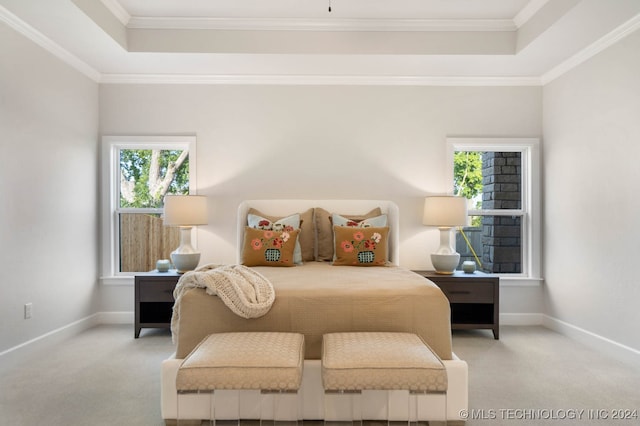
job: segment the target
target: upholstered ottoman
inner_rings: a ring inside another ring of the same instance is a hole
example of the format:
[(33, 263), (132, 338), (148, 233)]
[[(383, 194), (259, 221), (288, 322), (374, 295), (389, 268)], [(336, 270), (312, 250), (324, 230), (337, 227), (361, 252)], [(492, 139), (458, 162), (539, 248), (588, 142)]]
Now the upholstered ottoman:
[(445, 367), (440, 359), (418, 335), (410, 333), (380, 332), (349, 332), (325, 334), (323, 340), (321, 367), (323, 387), (326, 393), (359, 393), (364, 390), (406, 390), (415, 395), (431, 393), (443, 394), (445, 407), (443, 413), (446, 421), (446, 406), (447, 376)]
[[(304, 335), (295, 333), (263, 332), (239, 332), (210, 334), (185, 358), (178, 370), (176, 381), (176, 387), (179, 394), (212, 392), (216, 390), (259, 390), (263, 393), (296, 393), (301, 385), (304, 353)], [(215, 413), (211, 412), (211, 417), (215, 418)]]

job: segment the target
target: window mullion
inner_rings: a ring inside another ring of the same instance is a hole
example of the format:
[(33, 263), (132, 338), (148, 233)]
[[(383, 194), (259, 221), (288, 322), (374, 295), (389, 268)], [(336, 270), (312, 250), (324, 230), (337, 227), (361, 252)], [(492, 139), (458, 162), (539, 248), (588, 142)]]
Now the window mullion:
[(486, 209), (484, 210), (468, 210), (468, 215), (471, 216), (523, 216), (527, 213), (522, 209), (508, 209), (490, 210)]
[(133, 213), (154, 214), (162, 214), (164, 209), (160, 208), (116, 208), (116, 212), (120, 214), (125, 213)]

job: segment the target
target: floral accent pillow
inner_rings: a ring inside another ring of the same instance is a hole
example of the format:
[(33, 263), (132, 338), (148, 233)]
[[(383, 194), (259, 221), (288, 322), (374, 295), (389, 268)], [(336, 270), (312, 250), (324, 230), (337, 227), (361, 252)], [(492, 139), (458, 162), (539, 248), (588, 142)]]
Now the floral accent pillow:
[[(334, 258), (334, 249), (335, 243), (332, 220), (332, 214), (324, 209), (319, 207), (316, 207), (314, 212), (317, 235), (317, 255), (316, 260), (321, 261), (332, 261)], [(368, 218), (382, 215), (382, 210), (378, 207), (362, 215), (348, 215), (342, 214), (343, 217), (355, 220), (362, 220)]]
[(387, 252), (389, 227), (366, 227), (362, 228), (356, 227), (334, 226), (335, 240), (335, 259), (332, 265), (345, 266), (384, 266), (387, 262)]
[[(300, 229), (301, 225), (300, 214), (295, 214), (273, 221), (269, 218), (263, 217), (255, 214), (249, 213), (247, 217), (248, 226), (252, 228), (267, 230), (281, 231), (286, 230)], [(303, 263), (301, 246), (297, 238), (296, 240), (294, 254), (294, 263), (299, 264)]]
[(274, 216), (266, 214), (254, 208), (250, 208), (247, 214), (258, 216), (263, 219), (275, 222), (285, 219), (295, 214), (299, 215), (300, 225), (299, 223), (300, 232), (298, 236), (298, 241), (301, 248), (301, 254), (303, 262), (315, 260), (315, 242), (316, 238), (315, 233), (314, 209), (312, 208), (302, 212), (288, 214), (286, 217), (282, 216)]
[(242, 257), (242, 264), (246, 266), (294, 266), (294, 251), (299, 231), (299, 229), (285, 229), (280, 231), (256, 229), (249, 227), (245, 227)]

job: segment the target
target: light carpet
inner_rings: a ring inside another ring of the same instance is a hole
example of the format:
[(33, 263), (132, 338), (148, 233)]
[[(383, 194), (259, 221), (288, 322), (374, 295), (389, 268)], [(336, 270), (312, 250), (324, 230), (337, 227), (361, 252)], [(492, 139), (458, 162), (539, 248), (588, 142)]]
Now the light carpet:
[[(495, 425), (619, 425), (632, 426), (640, 424), (640, 375), (639, 368), (618, 361), (543, 327), (502, 326), (500, 340), (494, 340), (489, 331), (463, 331), (454, 333), (454, 351), (469, 364), (469, 396), (470, 406), (468, 426)], [(103, 325), (84, 331), (62, 344), (28, 354), (17, 361), (6, 362), (0, 359), (0, 425), (24, 426), (128, 425), (164, 426), (160, 413), (160, 363), (175, 350), (167, 330), (143, 330), (139, 339), (133, 339), (133, 326), (117, 325)], [(613, 415), (625, 413), (617, 410), (636, 410), (637, 417), (625, 420), (612, 419)]]

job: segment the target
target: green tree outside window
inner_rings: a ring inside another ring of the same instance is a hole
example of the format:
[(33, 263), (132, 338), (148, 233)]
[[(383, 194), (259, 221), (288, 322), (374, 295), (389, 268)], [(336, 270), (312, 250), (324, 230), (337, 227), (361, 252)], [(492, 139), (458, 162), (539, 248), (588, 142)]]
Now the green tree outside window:
[[(482, 194), (483, 188), (482, 163), (482, 153), (475, 151), (456, 151), (454, 154), (454, 195), (464, 197), (470, 200), (477, 199), (478, 196)], [(481, 217), (475, 216), (472, 220), (472, 226), (476, 227), (481, 225)], [(480, 209), (482, 200), (477, 200), (475, 208)]]
[(188, 150), (162, 150), (140, 149), (120, 149), (120, 208), (162, 208), (165, 194), (189, 194), (189, 179)]

